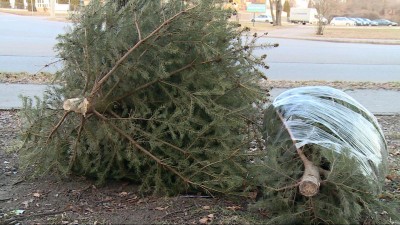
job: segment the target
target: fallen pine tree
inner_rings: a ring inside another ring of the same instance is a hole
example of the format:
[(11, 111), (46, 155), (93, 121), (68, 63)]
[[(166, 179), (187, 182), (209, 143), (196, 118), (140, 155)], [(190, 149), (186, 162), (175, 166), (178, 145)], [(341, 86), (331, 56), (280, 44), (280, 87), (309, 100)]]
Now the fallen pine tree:
[(210, 193), (238, 191), (243, 187), (246, 172), (245, 163), (249, 140), (246, 130), (253, 120), (255, 110), (252, 104), (263, 101), (268, 93), (259, 86), (259, 80), (266, 78), (257, 68), (266, 67), (265, 56), (255, 57), (252, 50), (274, 46), (256, 44), (258, 37), (250, 36), (248, 28), (242, 28), (228, 20), (231, 12), (223, 8), (222, 1), (203, 0), (186, 3), (180, 0), (163, 1), (133, 0), (129, 1), (93, 1), (73, 18), (74, 24), (67, 33), (60, 36), (56, 47), (65, 66), (56, 75), (56, 81), (61, 85), (49, 90), (44, 99), (33, 106), (32, 101), (26, 98), (23, 113), (25, 127), (22, 136), (24, 143), (21, 152), (23, 165), (34, 170), (36, 174), (51, 173), (65, 176), (73, 174), (94, 178), (101, 184), (110, 179), (124, 179), (139, 184), (144, 193), (174, 194), (194, 190), (200, 190)]

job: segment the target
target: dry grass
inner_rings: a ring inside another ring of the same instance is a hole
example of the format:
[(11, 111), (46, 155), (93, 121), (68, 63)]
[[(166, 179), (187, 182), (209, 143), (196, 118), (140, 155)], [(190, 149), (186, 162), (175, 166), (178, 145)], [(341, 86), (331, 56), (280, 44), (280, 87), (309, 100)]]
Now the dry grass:
[(365, 39), (387, 39), (400, 40), (400, 27), (338, 27), (326, 26), (324, 36), (330, 38), (344, 38)]

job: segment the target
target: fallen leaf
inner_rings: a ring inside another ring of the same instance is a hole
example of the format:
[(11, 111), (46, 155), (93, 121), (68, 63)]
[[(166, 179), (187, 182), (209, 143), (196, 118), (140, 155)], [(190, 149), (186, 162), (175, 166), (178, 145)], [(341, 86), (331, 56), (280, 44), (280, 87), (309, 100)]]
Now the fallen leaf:
[(225, 207), (229, 210), (230, 210), (234, 211), (242, 209), (242, 207), (240, 206), (234, 205), (236, 206), (231, 206)]
[(41, 194), (37, 192), (32, 194), (34, 195), (32, 196), (39, 198), (41, 197)]
[(253, 200), (255, 200), (257, 196), (258, 192), (256, 191), (251, 192), (249, 194), (249, 198)]
[(91, 213), (95, 212), (94, 211), (93, 209), (89, 208), (85, 208), (85, 210)]
[(124, 197), (128, 195), (128, 193), (126, 192), (122, 192), (117, 195), (120, 197)]
[(74, 211), (74, 207), (75, 208), (73, 205), (69, 204), (65, 206), (65, 210), (69, 210)]
[(203, 206), (202, 209), (206, 210), (210, 210), (211, 208), (211, 207), (207, 205), (208, 206)]
[(156, 207), (155, 210), (163, 211), (164, 210), (168, 208), (170, 206), (165, 206), (167, 207)]
[(205, 217), (203, 219), (202, 217), (199, 221), (200, 224), (206, 224), (210, 221), (209, 218)]
[(113, 198), (109, 196), (105, 196), (107, 197), (103, 200), (105, 202), (114, 200), (113, 199)]
[(214, 214), (210, 214), (207, 216), (209, 219), (213, 219), (214, 218)]
[(391, 181), (395, 180), (395, 175), (392, 175), (390, 174), (386, 176), (386, 180), (387, 179)]
[(24, 202), (20, 203), (24, 205), (24, 208), (28, 208), (30, 203), (34, 202), (33, 201), (33, 199), (28, 199), (30, 200), (22, 201)]
[(137, 201), (138, 204), (142, 203), (147, 202), (148, 199), (146, 198), (141, 198), (143, 199), (139, 199), (138, 203)]

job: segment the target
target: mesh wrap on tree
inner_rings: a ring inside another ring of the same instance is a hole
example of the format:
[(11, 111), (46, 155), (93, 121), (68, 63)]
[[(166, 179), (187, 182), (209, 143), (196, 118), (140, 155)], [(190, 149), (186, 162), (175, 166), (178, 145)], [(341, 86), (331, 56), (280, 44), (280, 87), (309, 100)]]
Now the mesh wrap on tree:
[(359, 166), (364, 175), (372, 181), (378, 184), (382, 182), (387, 165), (387, 157), (388, 155), (386, 142), (382, 131), (375, 116), (357, 101), (344, 92), (330, 87), (320, 86), (296, 88), (288, 90), (276, 97), (272, 104), (277, 111), (283, 116), (285, 124), (291, 132), (296, 143), (296, 147), (300, 148), (306, 145), (318, 145), (332, 151), (339, 153), (346, 151), (359, 162)]

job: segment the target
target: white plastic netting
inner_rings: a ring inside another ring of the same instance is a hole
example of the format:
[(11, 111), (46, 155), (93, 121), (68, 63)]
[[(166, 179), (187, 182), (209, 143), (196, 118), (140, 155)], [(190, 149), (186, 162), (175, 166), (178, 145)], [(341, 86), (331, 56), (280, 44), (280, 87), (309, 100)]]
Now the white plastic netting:
[(285, 126), (289, 129), (298, 149), (309, 144), (322, 146), (324, 149), (328, 149), (340, 154), (346, 151), (352, 157), (358, 161), (361, 170), (364, 174), (376, 181), (380, 180), (382, 176), (380, 169), (386, 167), (387, 147), (385, 139), (382, 131), (375, 116), (354, 99), (342, 91), (330, 87), (320, 86), (311, 86), (291, 89), (279, 95), (272, 103), (276, 110), (280, 113), (284, 120)]

